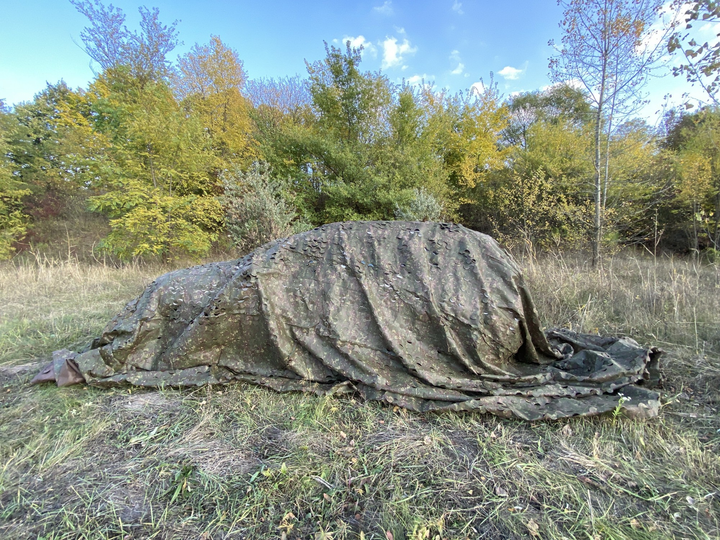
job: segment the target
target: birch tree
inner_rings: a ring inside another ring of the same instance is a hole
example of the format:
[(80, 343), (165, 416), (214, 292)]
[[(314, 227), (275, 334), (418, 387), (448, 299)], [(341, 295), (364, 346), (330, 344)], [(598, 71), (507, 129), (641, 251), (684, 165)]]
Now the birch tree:
[(560, 46), (550, 42), (557, 50), (557, 55), (550, 60), (551, 77), (558, 82), (570, 81), (583, 87), (594, 108), (593, 159), (593, 185), (594, 219), (592, 239), (593, 265), (598, 264), (603, 233), (603, 216), (611, 169), (609, 146), (610, 134), (619, 117), (625, 117), (637, 110), (644, 100), (643, 88), (665, 47), (667, 32), (653, 32), (652, 25), (658, 18), (663, 4), (662, 0), (558, 0), (565, 13), (560, 24), (563, 34)]

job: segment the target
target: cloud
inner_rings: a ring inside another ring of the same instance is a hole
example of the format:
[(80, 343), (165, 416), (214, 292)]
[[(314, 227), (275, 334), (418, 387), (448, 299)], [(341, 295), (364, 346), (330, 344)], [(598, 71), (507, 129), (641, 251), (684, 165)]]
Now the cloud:
[[(363, 47), (363, 55), (367, 53), (371, 54), (373, 57), (377, 57), (377, 49), (373, 43), (368, 41), (363, 35), (359, 35), (355, 37), (347, 36), (343, 37), (340, 41), (344, 46), (349, 40), (351, 47), (356, 48)], [(338, 40), (334, 40), (332, 41), (338, 42)]]
[(385, 16), (389, 16), (393, 15), (394, 11), (391, 0), (386, 0), (382, 6), (373, 7), (373, 11), (377, 13)]
[(414, 85), (419, 85), (423, 84), (428, 85), (436, 78), (432, 75), (425, 74), (419, 75), (416, 74), (406, 79), (404, 79), (407, 84)]
[(518, 69), (510, 66), (506, 66), (497, 73), (507, 80), (517, 80), (524, 73), (524, 69)]
[(452, 10), (456, 12), (457, 14), (462, 15), (465, 13), (462, 9), (462, 4), (458, 0), (454, 0), (454, 2), (452, 6)]
[(434, 89), (435, 79), (434, 75), (429, 75), (424, 73), (421, 75), (417, 74), (410, 77), (406, 79), (404, 77), (402, 80), (403, 84), (405, 84), (416, 87), (431, 91)]
[(486, 91), (486, 87), (483, 81), (480, 81), (473, 83), (470, 88), (471, 95), (472, 94), (482, 94)]
[(450, 55), (449, 58), (453, 63), (457, 62), (457, 67), (450, 72), (454, 75), (459, 75), (463, 73), (465, 66), (461, 61), (460, 55), (458, 50), (453, 50)]
[(407, 66), (403, 65), (405, 55), (412, 55), (417, 51), (417, 47), (413, 47), (406, 37), (400, 44), (396, 37), (388, 37), (382, 42), (383, 54), (382, 67), (386, 69), (392, 67), (401, 66), (404, 70)]

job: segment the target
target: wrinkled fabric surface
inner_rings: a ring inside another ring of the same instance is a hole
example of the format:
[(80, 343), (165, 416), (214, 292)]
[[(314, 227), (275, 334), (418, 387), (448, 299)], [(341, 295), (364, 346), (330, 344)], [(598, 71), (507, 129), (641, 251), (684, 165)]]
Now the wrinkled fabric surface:
[(444, 410), (474, 410), (530, 420), (597, 414), (621, 407), (636, 416), (650, 417), (658, 414), (658, 394), (647, 389), (658, 379), (658, 349), (641, 347), (630, 338), (607, 338), (555, 330), (544, 334), (517, 264), (489, 237), (454, 224), (401, 222), (349, 222), (332, 224), (265, 245), (240, 260), (198, 266), (162, 275), (115, 317), (85, 352), (57, 351), (54, 355), (54, 373), (79, 373), (89, 385), (104, 386), (126, 383), (152, 387), (215, 384), (238, 380), (264, 385), (279, 391), (302, 390), (320, 394), (358, 392), (368, 400), (381, 400), (417, 411)]

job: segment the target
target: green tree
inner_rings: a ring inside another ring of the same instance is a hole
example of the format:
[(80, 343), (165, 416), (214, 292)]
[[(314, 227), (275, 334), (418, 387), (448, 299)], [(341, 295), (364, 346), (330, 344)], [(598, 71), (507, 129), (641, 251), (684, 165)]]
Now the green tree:
[(699, 240), (701, 227), (708, 217), (703, 208), (707, 193), (711, 188), (712, 168), (710, 158), (697, 149), (687, 149), (678, 155), (677, 167), (678, 171), (677, 194), (677, 200), (690, 206), (691, 214), (691, 251), (694, 257), (698, 256), (700, 249)]
[(326, 46), (326, 59), (308, 64), (310, 107), (294, 109), (299, 113), (292, 120), (285, 114), (269, 114), (265, 103), (258, 123), (261, 151), (278, 175), (290, 175), (294, 180), (294, 189), (299, 193), (299, 208), (315, 223), (362, 219), (393, 219), (397, 206), (405, 207), (415, 196), (414, 189), (423, 187), (443, 205), (448, 195), (446, 172), (433, 151), (435, 142), (426, 131), (428, 116), (422, 106), (423, 97), (408, 87), (393, 87), (384, 75), (360, 71), (361, 51), (348, 45), (346, 50)]
[(476, 225), (497, 235), (508, 245), (520, 244), (528, 255), (533, 255), (538, 247), (574, 247), (588, 230), (587, 212), (589, 195), (586, 182), (591, 174), (589, 163), (590, 147), (589, 140), (591, 110), (583, 93), (565, 85), (557, 85), (543, 91), (530, 92), (514, 96), (508, 101), (509, 118), (501, 138), (504, 149), (503, 167), (491, 172), (479, 198), (481, 204), (476, 211), (480, 220)]
[(272, 176), (267, 163), (255, 162), (246, 173), (239, 169), (224, 172), (223, 179), (225, 190), (222, 200), (225, 210), (225, 220), (228, 232), (242, 253), (247, 253), (265, 243), (295, 233), (311, 229), (311, 225), (299, 218), (286, 182)]
[(613, 163), (612, 178), (608, 189), (603, 191), (603, 209), (606, 227), (609, 236), (620, 243), (640, 243), (647, 244), (651, 237), (657, 243), (658, 212), (671, 196), (672, 184), (672, 158), (669, 153), (661, 148), (654, 130), (643, 120), (637, 119), (621, 124), (612, 135), (611, 154), (610, 159)]
[(5, 108), (4, 104), (0, 100), (0, 260), (6, 259), (14, 253), (13, 243), (24, 235), (28, 216), (24, 212), (22, 198), (30, 193), (24, 183), (15, 176), (13, 163), (10, 158), (11, 154), (10, 140), (15, 130), (15, 119)]
[(452, 95), (444, 93), (435, 93), (427, 88), (424, 93), (424, 106), (428, 115), (427, 130), (433, 142), (435, 153), (440, 157), (448, 174), (454, 197), (461, 204), (474, 201), (473, 190), (487, 178), (490, 172), (504, 167), (507, 151), (500, 143), (503, 130), (507, 127), (510, 118), (507, 106), (501, 103), (501, 97), (496, 85), (491, 81), (489, 85)]
[(700, 238), (716, 250), (720, 249), (720, 114), (715, 107), (701, 109), (693, 114), (685, 114), (679, 117), (671, 128), (666, 139), (667, 147), (676, 153), (677, 170), (675, 192), (679, 210), (686, 209), (690, 212), (688, 216), (691, 242), (691, 250), (695, 253), (700, 247)]
[(575, 245), (587, 228), (586, 217), (586, 206), (573, 201), (553, 184), (553, 179), (549, 178), (543, 168), (532, 171), (507, 171), (505, 179), (494, 188), (490, 194), (489, 201), (493, 207), (494, 223), (494, 232), (508, 246), (514, 247), (519, 245), (525, 255), (534, 258), (538, 247), (545, 248)]
[(83, 199), (93, 186), (97, 170), (97, 158), (103, 151), (106, 142), (92, 130), (88, 97), (84, 92), (71, 90), (61, 81), (55, 85), (51, 85), (36, 95), (33, 101), (16, 106), (12, 117), (14, 125), (8, 142), (14, 177), (30, 191), (23, 198), (23, 205), (26, 213), (37, 220), (62, 214), (78, 198)]

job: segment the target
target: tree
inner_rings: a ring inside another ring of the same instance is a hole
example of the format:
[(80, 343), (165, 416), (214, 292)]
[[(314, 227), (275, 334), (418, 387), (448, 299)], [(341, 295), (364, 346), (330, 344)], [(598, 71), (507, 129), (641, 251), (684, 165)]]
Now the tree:
[(704, 211), (703, 204), (707, 193), (711, 187), (711, 177), (712, 173), (711, 160), (700, 151), (696, 149), (689, 149), (678, 155), (678, 171), (677, 194), (678, 200), (690, 206), (691, 214), (691, 250), (693, 257), (697, 258), (700, 248), (699, 242), (700, 228), (707, 216)]
[[(565, 13), (560, 24), (564, 34), (557, 54), (550, 62), (551, 77), (557, 81), (576, 81), (582, 85), (595, 109), (595, 120), (593, 142), (593, 200), (595, 209), (592, 244), (593, 264), (598, 264), (603, 231), (603, 202), (610, 178), (610, 134), (619, 117), (629, 114), (643, 100), (642, 89), (664, 45), (663, 36), (651, 36), (651, 26), (658, 16), (662, 7), (662, 0), (558, 0)], [(605, 135), (605, 149), (603, 149), (603, 131)]]
[(90, 198), (91, 209), (109, 216), (112, 231), (104, 242), (105, 247), (124, 259), (148, 255), (157, 255), (166, 259), (183, 253), (198, 257), (207, 253), (223, 226), (223, 211), (217, 197), (223, 191), (219, 181), (212, 173), (215, 159), (210, 147), (210, 140), (198, 118), (187, 114), (177, 102), (169, 86), (163, 81), (142, 84), (124, 66), (116, 70), (108, 69), (90, 87), (95, 128), (108, 139), (107, 157), (102, 161), (99, 177), (103, 192)]
[(510, 246), (520, 240), (527, 255), (533, 255), (536, 247), (576, 246), (581, 238), (586, 238), (589, 223), (586, 215), (588, 194), (585, 189), (585, 179), (590, 176), (589, 159), (591, 154), (589, 134), (592, 111), (583, 93), (567, 85), (555, 85), (545, 90), (512, 96), (508, 104), (510, 119), (502, 134), (503, 144), (506, 148), (505, 167), (492, 174), (484, 198), (481, 215), (486, 216), (490, 229)]
[(720, 112), (714, 107), (706, 107), (692, 114), (682, 114), (670, 129), (666, 141), (667, 147), (676, 153), (676, 201), (680, 208), (690, 209), (690, 213), (687, 217), (690, 221), (691, 250), (695, 253), (700, 247), (700, 236), (714, 249), (720, 249)]
[(436, 153), (440, 155), (449, 174), (451, 184), (460, 203), (470, 202), (473, 198), (471, 193), (487, 176), (489, 172), (503, 167), (508, 151), (500, 146), (500, 138), (509, 121), (509, 111), (506, 105), (501, 103), (501, 96), (496, 85), (492, 80), (487, 86), (483, 85), (481, 90), (474, 88), (469, 91), (450, 95), (444, 93), (434, 94), (427, 89), (424, 95), (425, 101), (424, 105), (429, 111), (428, 129), (433, 134)]
[(404, 209), (416, 198), (415, 189), (425, 188), (442, 206), (448, 198), (448, 176), (441, 160), (437, 159), (435, 139), (429, 136), (427, 111), (423, 106), (424, 97), (408, 86), (395, 87), (380, 73), (360, 71), (361, 51), (348, 45), (345, 50), (326, 46), (326, 59), (308, 64), (310, 107), (305, 107), (301, 102), (286, 112), (273, 106), (273, 95), (265, 93), (255, 115), (263, 157), (271, 164), (277, 175), (293, 177), (299, 210), (314, 223), (364, 219), (393, 219), (398, 206)]
[(242, 253), (247, 253), (265, 243), (291, 234), (309, 230), (312, 226), (298, 217), (297, 212), (287, 188), (287, 183), (273, 176), (266, 163), (255, 162), (246, 173), (238, 169), (223, 173), (223, 181), (225, 188), (222, 200), (225, 210), (225, 221), (228, 232), (235, 244)]
[(301, 121), (302, 113), (311, 107), (312, 99), (307, 80), (296, 75), (291, 77), (259, 79), (249, 80), (245, 87), (245, 93), (256, 110), (269, 113), (268, 116), (276, 120), (280, 117), (287, 116), (297, 122)]
[(142, 85), (165, 78), (169, 72), (169, 63), (166, 57), (179, 43), (176, 30), (177, 20), (167, 27), (159, 21), (159, 10), (155, 8), (149, 9), (143, 6), (138, 9), (141, 17), (140, 25), (141, 31), (132, 32), (124, 25), (125, 17), (123, 11), (111, 5), (107, 8), (98, 0), (70, 0), (71, 4), (81, 13), (87, 17), (90, 25), (83, 30), (80, 36), (85, 46), (85, 52), (104, 70), (127, 66), (132, 76), (138, 79)]
[(196, 115), (211, 138), (213, 150), (219, 159), (217, 170), (223, 170), (240, 161), (249, 161), (254, 157), (250, 141), (251, 122), (249, 114), (250, 107), (245, 97), (241, 94), (246, 80), (246, 74), (236, 51), (223, 44), (219, 37), (213, 35), (209, 44), (201, 46), (196, 44), (190, 52), (178, 59), (176, 71), (172, 79), (175, 92), (182, 101), (185, 108)]
[(11, 159), (11, 153), (10, 140), (16, 128), (15, 118), (5, 109), (4, 103), (0, 100), (0, 260), (10, 257), (14, 251), (13, 243), (22, 237), (26, 230), (27, 219), (22, 202), (22, 197), (30, 193), (26, 186), (14, 173), (14, 168)]
[(104, 138), (93, 131), (89, 100), (85, 92), (72, 90), (61, 80), (55, 85), (50, 84), (35, 96), (33, 101), (16, 106), (12, 115), (13, 127), (8, 143), (14, 178), (30, 191), (23, 197), (23, 211), (35, 220), (59, 215), (67, 209), (73, 199), (79, 197), (83, 199), (93, 185), (97, 170), (98, 159), (106, 144)]

